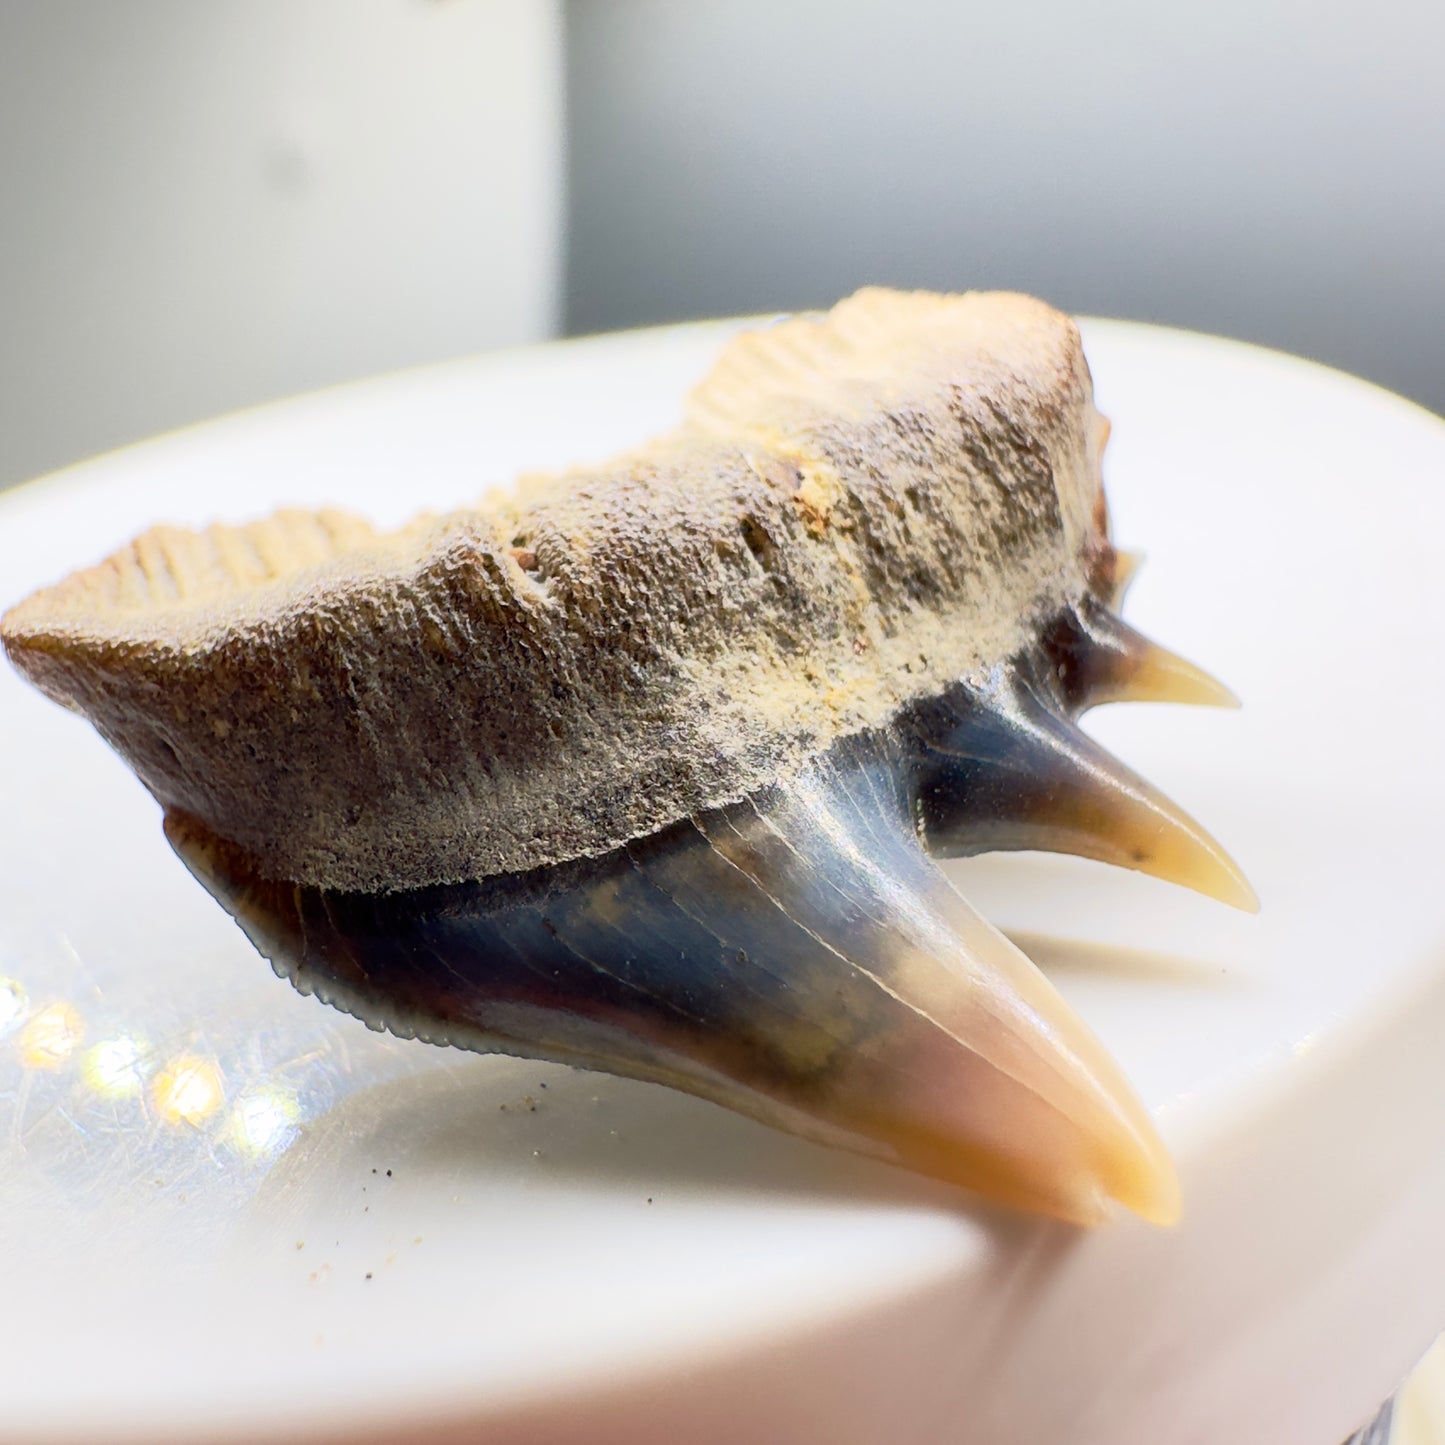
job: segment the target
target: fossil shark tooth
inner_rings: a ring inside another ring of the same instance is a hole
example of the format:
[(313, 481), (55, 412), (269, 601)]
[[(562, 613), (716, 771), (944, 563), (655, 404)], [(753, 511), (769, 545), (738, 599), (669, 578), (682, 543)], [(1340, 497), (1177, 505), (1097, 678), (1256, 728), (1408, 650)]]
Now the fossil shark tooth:
[(46, 694), (88, 716), (160, 802), (172, 846), (285, 978), (376, 1026), (440, 1043), (558, 1060), (675, 1086), (806, 1136), (963, 1184), (1004, 1202), (1091, 1224), (1115, 1200), (1158, 1222), (1177, 1213), (1177, 1183), (1149, 1117), (1103, 1049), (1032, 964), (960, 899), (927, 856), (995, 847), (1058, 848), (1160, 873), (1248, 906), (1248, 887), (1207, 835), (1079, 732), (1073, 718), (1095, 702), (1147, 695), (1216, 700), (1198, 674), (1147, 645), (1110, 614), (1129, 564), (1108, 538), (1099, 459), (1107, 435), (1073, 323), (1028, 297), (867, 291), (820, 317), (800, 317), (731, 341), (675, 431), (611, 463), (521, 484), (515, 495), (382, 534), (346, 514), (287, 512), (245, 527), (160, 528), (5, 614), (0, 633), (14, 665)]

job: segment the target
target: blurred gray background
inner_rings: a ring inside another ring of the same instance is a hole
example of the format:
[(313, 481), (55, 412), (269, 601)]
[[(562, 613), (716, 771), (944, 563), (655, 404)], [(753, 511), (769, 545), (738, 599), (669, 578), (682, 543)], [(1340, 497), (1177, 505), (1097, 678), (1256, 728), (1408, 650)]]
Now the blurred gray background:
[(1445, 5), (1405, 1), (1216, 0), (1187, 6), (1148, 0), (1016, 0), (1009, 4), (771, 0), (573, 0), (567, 5), (569, 128), (567, 327), (586, 331), (689, 316), (823, 305), (867, 280), (941, 288), (1006, 287), (1031, 291), (1070, 311), (1151, 320), (1258, 341), (1355, 371), (1445, 412)]
[(267, 0), (2, 0), (0, 41), (0, 486), (191, 420), (359, 375), (570, 331), (826, 304), (862, 283), (1027, 289), (1069, 310), (1158, 321), (1259, 341), (1355, 371), (1445, 413), (1445, 6), (1402, 0), (1159, 5), (1156, 0), (1020, 0), (1008, 6), (897, 0)]
[(204, 417), (354, 377), (544, 336), (556, 331), (560, 285), (563, 105), (559, 0), (0, 0), (0, 486)]

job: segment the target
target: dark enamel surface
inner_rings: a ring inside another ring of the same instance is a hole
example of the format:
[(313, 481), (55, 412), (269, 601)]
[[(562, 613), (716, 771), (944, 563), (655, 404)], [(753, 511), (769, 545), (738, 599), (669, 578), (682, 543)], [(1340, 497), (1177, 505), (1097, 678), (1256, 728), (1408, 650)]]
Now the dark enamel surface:
[[(880, 989), (862, 974), (837, 976), (835, 951), (789, 917), (774, 890), (761, 886), (714, 848), (708, 831), (729, 831), (729, 815), (754, 808), (733, 810), (682, 823), (604, 857), (502, 878), (382, 894), (326, 892), (257, 877), (243, 855), (183, 816), (166, 820), (172, 843), (268, 958), (300, 988), (399, 1033), (467, 1047), (534, 1055), (676, 1083), (680, 1063), (806, 1098), (819, 1092), (838, 1063), (879, 1027)], [(868, 797), (893, 791), (892, 817), (878, 823), (896, 851), (907, 838), (906, 810), (893, 767), (886, 763), (861, 769), (880, 774)], [(816, 1017), (815, 994), (826, 989), (836, 1001), (825, 1021)], [(838, 851), (815, 866), (836, 876), (845, 863)]]

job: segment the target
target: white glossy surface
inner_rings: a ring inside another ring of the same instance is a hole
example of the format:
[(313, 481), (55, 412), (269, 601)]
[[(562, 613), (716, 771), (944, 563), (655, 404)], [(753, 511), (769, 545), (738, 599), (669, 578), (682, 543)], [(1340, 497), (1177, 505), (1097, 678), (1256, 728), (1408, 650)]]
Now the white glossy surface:
[[(167, 851), (153, 803), (87, 728), (0, 672), (0, 973), (24, 989), (7, 1028), (0, 996), (0, 1372), (3, 1439), (457, 1439), (485, 1422), (497, 1441), (987, 1441), (991, 1445), (1333, 1445), (1373, 1411), (1445, 1322), (1445, 979), (1439, 645), (1445, 609), (1436, 548), (1445, 522), (1445, 425), (1359, 382), (1255, 350), (1146, 328), (1093, 322), (1086, 337), (1102, 407), (1116, 423), (1106, 470), (1118, 538), (1151, 554), (1128, 608), (1133, 621), (1222, 675), (1246, 700), (1242, 714), (1141, 707), (1094, 713), (1091, 728), (1209, 825), (1241, 861), (1265, 902), (1258, 919), (1089, 864), (1027, 857), (973, 861), (956, 875), (972, 900), (1023, 940), (1121, 1058), (1159, 1118), (1184, 1176), (1186, 1221), (1167, 1233), (1126, 1218), (1093, 1234), (986, 1212), (941, 1186), (786, 1138), (694, 1100), (622, 1081), (399, 1044), (291, 994)], [(601, 455), (669, 423), (721, 332), (687, 328), (556, 346), (358, 385), (176, 435), (0, 497), (0, 572), (7, 604), (159, 519), (245, 518), (283, 501), (337, 502), (385, 520), (466, 499), (522, 469)]]

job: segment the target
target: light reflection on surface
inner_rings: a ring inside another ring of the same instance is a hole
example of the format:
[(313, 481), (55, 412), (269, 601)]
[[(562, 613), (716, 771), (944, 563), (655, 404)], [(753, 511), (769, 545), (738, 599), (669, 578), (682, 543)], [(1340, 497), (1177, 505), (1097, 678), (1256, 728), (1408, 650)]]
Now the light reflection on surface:
[(295, 1095), (286, 1089), (263, 1087), (252, 1090), (238, 1101), (230, 1117), (229, 1139), (238, 1149), (255, 1157), (277, 1153), (289, 1145), (296, 1136), (301, 1115), (300, 1105)]
[(11, 978), (0, 978), (0, 1038), (5, 1037), (21, 1024), (28, 1010), (28, 1001), (25, 991), (19, 982)]
[(183, 1054), (172, 1059), (152, 1082), (152, 1096), (157, 1112), (168, 1123), (199, 1124), (215, 1112), (224, 1100), (224, 1089), (219, 1070), (207, 1059), (192, 1054)]
[(68, 1061), (83, 1038), (84, 1024), (78, 1011), (70, 1004), (62, 1002), (50, 1005), (34, 1014), (25, 1026), (20, 1036), (21, 1061), (28, 1067), (39, 1069), (57, 1069)]
[(142, 1043), (128, 1035), (103, 1040), (87, 1051), (81, 1062), (82, 1077), (92, 1090), (106, 1098), (122, 1098), (139, 1094), (143, 1085), (147, 1051)]
[[(35, 1204), (37, 1229), (51, 1230), (50, 1207), (58, 1203), (79, 1232), (69, 1238), (67, 1259), (88, 1246), (85, 1220), (136, 1230), (171, 1247), (179, 1210), (189, 1230), (241, 1216), (278, 1162), (303, 1140), (303, 1130), (356, 1092), (429, 1070), (430, 1052), (374, 1034), (280, 985), (229, 927), (189, 948), (177, 921), (184, 899), (137, 910), (133, 935), (109, 916), (98, 937), (77, 939), (23, 913), (32, 895), (12, 886), (0, 858), (0, 1179), (7, 1185), (0, 1243), (21, 1228), (22, 1209)], [(164, 945), (153, 949), (156, 918), (166, 919)]]

